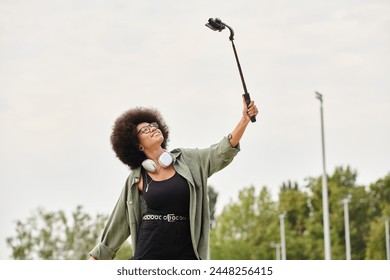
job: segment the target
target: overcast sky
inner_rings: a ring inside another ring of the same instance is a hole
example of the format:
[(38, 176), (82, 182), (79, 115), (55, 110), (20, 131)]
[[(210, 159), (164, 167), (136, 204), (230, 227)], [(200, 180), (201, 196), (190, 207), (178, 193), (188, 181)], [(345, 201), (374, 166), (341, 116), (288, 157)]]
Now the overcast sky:
[(257, 122), (249, 125), (241, 144), (242, 151), (226, 169), (210, 178), (209, 182), (219, 193), (218, 209), (237, 196), (238, 190), (250, 185), (267, 186), (275, 198), (283, 181), (292, 180), (302, 184), (307, 176), (320, 176), (322, 172), (321, 139), (319, 102), (315, 97), (315, 90), (324, 95), (324, 105), (327, 172), (332, 173), (335, 167), (349, 165), (358, 171), (358, 184), (368, 185), (390, 172), (390, 3), (386, 0), (357, 0), (319, 1), (299, 0), (199, 1), (167, 0), (163, 1), (87, 0), (0, 0), (0, 259), (7, 259), (11, 253), (5, 244), (5, 237), (15, 235), (15, 219), (25, 219), (39, 206), (51, 211), (63, 210), (70, 211), (82, 204), (88, 213), (110, 213), (130, 171), (115, 156), (109, 142), (113, 122), (123, 111), (136, 106), (150, 106), (160, 109), (171, 129), (170, 149), (178, 147), (206, 147), (217, 142), (234, 128), (240, 117), (242, 88), (227, 30), (220, 33), (213, 32), (204, 26), (209, 17), (219, 17), (234, 29), (236, 45), (248, 88), (260, 111)]

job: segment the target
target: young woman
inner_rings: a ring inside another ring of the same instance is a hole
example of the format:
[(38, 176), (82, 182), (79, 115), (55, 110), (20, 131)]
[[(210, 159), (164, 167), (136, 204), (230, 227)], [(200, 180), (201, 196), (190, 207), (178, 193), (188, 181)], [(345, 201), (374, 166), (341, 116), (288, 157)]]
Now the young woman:
[(177, 149), (167, 152), (166, 148), (169, 137), (169, 129), (158, 111), (150, 108), (137, 108), (127, 111), (116, 120), (111, 137), (112, 146), (118, 158), (132, 170), (102, 234), (101, 240), (90, 253), (90, 259), (113, 259), (123, 242), (131, 235), (131, 243), (133, 250), (133, 259), (207, 259), (209, 255), (208, 251), (210, 219), (207, 192), (207, 180), (211, 175), (227, 166), (233, 159), (239, 151), (239, 143), (252, 116), (257, 116), (258, 112), (253, 100), (248, 108), (243, 100), (242, 116), (232, 132), (218, 143), (204, 149)]

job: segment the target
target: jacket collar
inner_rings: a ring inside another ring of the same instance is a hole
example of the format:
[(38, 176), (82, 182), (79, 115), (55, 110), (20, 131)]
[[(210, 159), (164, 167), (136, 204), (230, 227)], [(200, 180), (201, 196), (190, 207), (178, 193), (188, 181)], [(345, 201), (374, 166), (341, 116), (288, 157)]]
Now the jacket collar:
[(173, 163), (177, 172), (189, 182), (191, 186), (196, 186), (196, 184), (194, 182), (194, 180), (190, 170), (188, 166), (188, 163), (183, 160), (179, 160), (180, 156), (182, 155), (182, 151), (179, 149), (174, 149), (176, 150), (172, 150), (171, 153), (174, 159), (174, 161)]
[[(187, 164), (179, 161), (180, 155), (181, 157), (182, 151), (179, 149), (175, 149), (170, 152), (173, 157), (173, 163), (172, 163), (175, 167), (176, 171), (188, 181), (192, 186), (196, 186), (195, 184), (189, 168)], [(131, 182), (131, 186), (135, 185), (142, 179), (141, 170), (141, 166), (132, 170)]]

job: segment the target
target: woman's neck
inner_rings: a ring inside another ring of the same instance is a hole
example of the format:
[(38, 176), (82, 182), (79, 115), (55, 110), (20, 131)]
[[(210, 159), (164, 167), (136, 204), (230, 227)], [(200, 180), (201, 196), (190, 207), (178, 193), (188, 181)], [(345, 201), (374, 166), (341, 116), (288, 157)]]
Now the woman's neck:
[(158, 148), (152, 149), (145, 149), (144, 152), (147, 158), (153, 160), (156, 164), (160, 164), (158, 162), (158, 159), (164, 151), (164, 150), (160, 145)]

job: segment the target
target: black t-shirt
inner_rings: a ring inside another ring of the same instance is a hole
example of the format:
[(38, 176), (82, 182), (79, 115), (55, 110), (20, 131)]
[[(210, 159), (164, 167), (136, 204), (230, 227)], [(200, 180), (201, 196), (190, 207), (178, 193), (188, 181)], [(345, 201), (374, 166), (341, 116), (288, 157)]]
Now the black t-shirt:
[(188, 182), (179, 173), (175, 172), (174, 176), (168, 179), (160, 181), (154, 181), (145, 170), (143, 173), (143, 192), (142, 194), (146, 202), (148, 208), (147, 212), (151, 214), (172, 214), (189, 217), (189, 204), (190, 198)]

